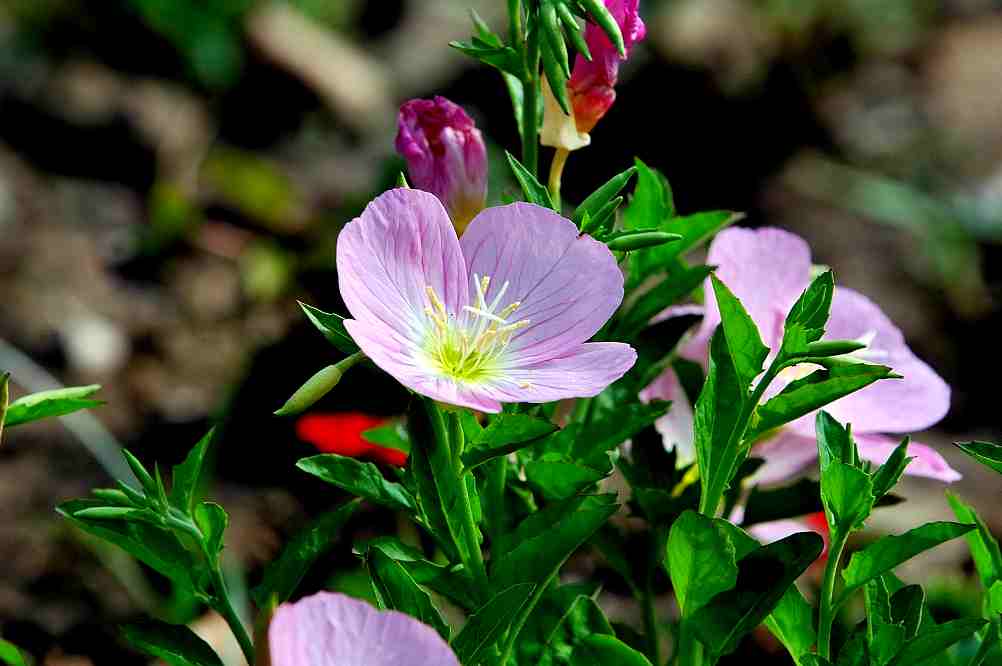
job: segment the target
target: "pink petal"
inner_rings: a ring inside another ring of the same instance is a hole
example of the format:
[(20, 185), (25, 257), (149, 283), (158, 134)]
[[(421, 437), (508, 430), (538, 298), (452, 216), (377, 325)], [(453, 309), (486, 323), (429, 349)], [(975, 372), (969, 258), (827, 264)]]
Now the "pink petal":
[(402, 613), (395, 611), (379, 611), (366, 602), (336, 593), (321, 592), (294, 603), (282, 604), (275, 613), (269, 629), (271, 666), (396, 666), (407, 665), (438, 666), (459, 666), (458, 660), (443, 639), (430, 627)]
[(520, 402), (541, 403), (576, 397), (592, 397), (623, 376), (636, 361), (636, 352), (628, 344), (611, 342), (583, 343), (559, 357), (524, 366), (511, 367), (505, 370), (504, 377), (484, 384), (478, 390), (501, 402)]
[(640, 393), (640, 397), (645, 403), (656, 399), (672, 401), (668, 412), (655, 422), (655, 427), (662, 437), (664, 445), (667, 450), (675, 448), (677, 456), (677, 464), (680, 468), (697, 460), (694, 445), (694, 418), (692, 406), (674, 370), (669, 368)]
[(569, 220), (543, 207), (523, 203), (485, 209), (473, 220), (460, 240), (469, 276), (491, 276), (488, 301), (497, 294), (505, 282), (509, 283), (499, 308), (518, 300), (521, 304), (508, 321), (530, 320), (531, 325), (516, 334), (508, 349), (519, 358), (518, 365), (529, 365), (567, 354), (593, 336), (609, 319), (623, 299), (623, 276), (613, 256), (606, 246), (588, 236), (579, 236), (577, 227)]
[[(936, 450), (927, 445), (912, 441), (908, 445), (908, 456), (914, 458), (905, 469), (905, 474), (935, 479), (950, 483), (962, 478)], [(853, 436), (857, 443), (860, 457), (877, 465), (883, 464), (901, 441), (882, 435), (858, 434)]]
[(796, 477), (817, 460), (817, 446), (814, 437), (801, 434), (787, 428), (783, 428), (770, 438), (753, 446), (750, 456), (763, 459), (765, 463), (750, 477), (745, 481), (745, 485), (769, 485), (779, 483)]
[[(831, 315), (824, 339), (856, 339), (874, 335), (868, 355), (866, 350), (859, 353), (865, 360), (890, 367), (904, 378), (883, 380), (835, 402), (825, 408), (840, 422), (852, 424), (853, 433), (898, 432), (910, 432), (926, 429), (941, 420), (949, 410), (951, 389), (940, 376), (909, 349), (901, 332), (871, 300), (859, 293), (847, 288), (837, 287), (834, 296)], [(799, 431), (813, 433), (813, 418), (797, 424)]]
[(757, 523), (746, 528), (750, 534), (764, 544), (770, 544), (797, 533), (812, 531), (803, 521), (795, 519), (785, 519), (762, 523)]
[[(759, 329), (763, 342), (773, 350), (781, 340), (783, 322), (789, 309), (810, 282), (811, 257), (809, 247), (802, 238), (777, 228), (749, 229), (733, 227), (720, 232), (710, 245), (707, 263), (717, 267), (715, 274), (740, 300)], [(709, 338), (721, 320), (709, 279), (705, 284), (706, 314), (692, 341), (683, 352), (683, 356), (706, 365)]]

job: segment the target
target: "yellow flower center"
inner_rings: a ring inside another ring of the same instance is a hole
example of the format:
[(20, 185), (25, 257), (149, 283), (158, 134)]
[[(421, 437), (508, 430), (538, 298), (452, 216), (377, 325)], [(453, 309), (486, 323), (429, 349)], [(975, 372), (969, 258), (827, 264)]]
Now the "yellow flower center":
[(430, 362), (436, 371), (457, 381), (472, 383), (484, 381), (498, 375), (503, 367), (504, 353), (516, 332), (531, 323), (526, 319), (510, 322), (510, 318), (520, 306), (520, 301), (513, 301), (498, 312), (498, 307), (509, 286), (507, 280), (488, 304), (487, 297), (490, 285), (490, 277), (474, 275), (476, 294), (475, 305), (463, 305), (463, 317), (447, 311), (443, 302), (431, 286), (426, 286), (428, 302), (425, 312), (432, 323), (427, 336), (425, 347)]

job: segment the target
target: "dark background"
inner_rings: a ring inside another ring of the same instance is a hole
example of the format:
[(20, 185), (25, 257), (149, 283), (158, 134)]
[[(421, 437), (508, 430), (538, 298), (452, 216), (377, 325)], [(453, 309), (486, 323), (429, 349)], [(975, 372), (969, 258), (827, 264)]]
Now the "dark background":
[[(0, 19), (0, 368), (13, 370), (15, 395), (47, 387), (45, 372), (63, 384), (101, 383), (107, 405), (94, 413), (111, 433), (72, 434), (56, 421), (9, 431), (0, 454), (0, 633), (49, 664), (142, 663), (121, 648), (114, 625), (148, 611), (196, 624), (215, 643), (226, 635), (213, 618), (167, 598), (164, 583), (68, 529), (52, 512), (54, 504), (108, 483), (115, 468), (102, 467), (90, 450), (115, 461), (115, 440), (148, 461), (177, 462), (212, 422), (222, 424), (211, 492), (232, 514), (227, 546), (235, 584), (252, 583), (289, 533), (342, 498), (294, 469), (294, 461), (313, 450), (271, 413), (309, 375), (338, 356), (299, 314), (295, 299), (340, 311), (333, 261), (336, 233), (374, 194), (391, 185), (401, 165), (392, 152), (396, 107), (408, 97), (442, 94), (468, 108), (491, 145), (491, 201), (515, 190), (499, 157), (517, 146), (510, 105), (498, 75), (448, 49), (447, 41), (468, 37), (470, 5), (500, 29), (504, 2), (485, 0), (261, 0), (2, 0)], [(1002, 6), (987, 0), (641, 0), (649, 35), (623, 69), (616, 104), (592, 133), (592, 146), (573, 154), (564, 176), (563, 197), (573, 203), (638, 157), (667, 174), (682, 213), (719, 207), (747, 212), (746, 225), (779, 225), (804, 235), (842, 282), (869, 294), (903, 328), (910, 344), (955, 387), (952, 413), (922, 440), (938, 446), (966, 478), (955, 486), (998, 532), (1000, 483), (972, 467), (948, 445), (960, 439), (1002, 439), (998, 414), (999, 258), (1002, 228)], [(962, 543), (941, 548), (914, 564), (944, 612), (977, 611)], [(389, 380), (363, 368), (321, 403), (322, 410), (354, 409), (390, 416), (403, 412), (406, 395)], [(874, 530), (900, 529), (947, 513), (939, 484), (912, 480), (904, 489), (911, 501), (872, 520)], [(306, 584), (362, 590), (347, 543)], [(630, 623), (638, 617), (602, 564), (585, 558), (571, 565), (608, 581), (604, 602), (613, 617)], [(396, 528), (393, 516), (368, 511), (351, 523), (345, 540)]]

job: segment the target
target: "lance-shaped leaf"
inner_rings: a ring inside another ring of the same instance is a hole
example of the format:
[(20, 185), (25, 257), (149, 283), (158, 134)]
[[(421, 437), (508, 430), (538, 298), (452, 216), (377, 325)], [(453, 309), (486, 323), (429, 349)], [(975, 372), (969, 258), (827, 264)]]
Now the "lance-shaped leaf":
[(582, 201), (574, 211), (571, 218), (580, 228), (586, 213), (592, 218), (608, 203), (615, 198), (636, 172), (636, 167), (630, 167), (610, 179)]
[(417, 508), (414, 499), (404, 486), (387, 480), (375, 464), (336, 454), (321, 454), (302, 459), (297, 462), (297, 467), (308, 473), (351, 493), (392, 509), (412, 512)]
[(554, 666), (567, 663), (575, 649), (583, 643), (590, 636), (599, 635), (614, 636), (615, 634), (599, 605), (589, 596), (579, 595), (572, 603), (548, 636), (536, 666)]
[(360, 500), (355, 499), (322, 516), (287, 542), (280, 556), (265, 568), (261, 583), (252, 592), (252, 596), (259, 608), (267, 608), (287, 600), (292, 596), (301, 580), (316, 560), (334, 546), (343, 527), (360, 505)]
[(452, 647), (461, 664), (478, 664), (487, 652), (509, 628), (531, 595), (534, 585), (525, 583), (514, 585), (505, 589), (493, 597), (469, 617), (463, 628), (452, 642)]
[(889, 571), (918, 554), (950, 540), (964, 535), (974, 529), (975, 525), (946, 522), (932, 522), (910, 530), (903, 534), (882, 537), (862, 550), (854, 553), (843, 573), (845, 588), (842, 594), (842, 600), (868, 581)]
[(193, 509), (206, 454), (214, 438), (214, 430), (210, 430), (191, 450), (183, 462), (173, 467), (170, 501), (172, 505), (189, 514)]
[(424, 586), (448, 599), (463, 609), (474, 610), (479, 604), (474, 597), (474, 589), (471, 577), (460, 567), (453, 567), (432, 562), (426, 559), (420, 551), (404, 544), (392, 537), (380, 537), (361, 545), (358, 552), (365, 556), (370, 550), (377, 548), (402, 566), (417, 584)]
[[(813, 610), (796, 585), (791, 585), (784, 594), (779, 603), (767, 618), (764, 623), (769, 630), (786, 648), (791, 655), (802, 655), (808, 652), (816, 642), (816, 632), (814, 627)], [(808, 662), (798, 658), (798, 663), (802, 666), (807, 666)]]
[(28, 666), (28, 663), (22, 655), (19, 649), (13, 644), (0, 638), (0, 662), (9, 666)]
[(161, 659), (171, 666), (223, 666), (221, 659), (205, 641), (185, 625), (173, 625), (158, 621), (150, 621), (127, 625), (122, 628), (122, 635), (128, 643), (145, 654)]
[(533, 443), (557, 430), (557, 426), (549, 421), (525, 414), (501, 414), (479, 433), (478, 438), (470, 443), (467, 451), (463, 456), (463, 463), (468, 468), (473, 468), (496, 457), (507, 455)]
[(728, 654), (736, 649), (742, 637), (760, 624), (777, 606), (789, 587), (819, 557), (824, 545), (822, 538), (815, 533), (798, 533), (754, 550), (738, 562), (738, 578), (734, 588), (719, 594), (692, 616), (690, 625), (710, 653), (717, 656)]
[(569, 660), (569, 666), (608, 666), (612, 664), (619, 666), (651, 666), (650, 662), (644, 655), (613, 636), (597, 634), (585, 638), (572, 654)]
[(649, 167), (637, 157), (635, 163), (637, 175), (637, 183), (634, 193), (623, 217), (623, 225), (625, 229), (651, 228), (660, 228), (663, 222), (671, 218), (675, 211), (672, 191), (668, 182), (658, 171)]
[(429, 594), (420, 587), (404, 567), (393, 559), (378, 546), (369, 549), (366, 558), (367, 569), (380, 607), (401, 611), (432, 627), (448, 642), (452, 630), (434, 604)]
[(356, 353), (359, 349), (343, 324), (344, 318), (336, 314), (326, 312), (305, 303), (299, 302), (301, 308), (309, 320), (324, 336), (328, 341), (344, 354), (349, 355)]
[(549, 192), (511, 153), (505, 152), (508, 162), (513, 174), (520, 185), (527, 202), (532, 203), (552, 209), (554, 208), (553, 204), (550, 198)]
[(906, 639), (914, 638), (919, 632), (922, 626), (925, 609), (925, 593), (919, 585), (907, 585), (894, 592), (890, 598), (890, 606), (892, 621), (900, 624), (904, 627)]
[(967, 618), (950, 621), (930, 628), (905, 643), (901, 650), (890, 664), (890, 666), (907, 666), (924, 663), (926, 659), (942, 654), (950, 646), (970, 636), (981, 629), (987, 624), (987, 620), (972, 618)]
[(892, 377), (892, 370), (884, 366), (863, 363), (837, 362), (832, 359), (820, 359), (827, 367), (814, 372), (805, 378), (792, 382), (777, 395), (757, 408), (758, 417), (748, 438), (754, 438), (768, 431), (781, 426), (849, 394), (866, 387), (876, 381)]
[(454, 41), (450, 42), (449, 46), (477, 60), (493, 67), (508, 75), (519, 77), (522, 75), (522, 64), (517, 52), (509, 46), (501, 45), (492, 45), (475, 36), (470, 42)]
[(956, 495), (947, 490), (946, 497), (959, 522), (977, 525), (977, 529), (971, 531), (965, 537), (983, 588), (988, 591), (998, 581), (1002, 580), (1002, 554), (998, 543), (984, 522), (970, 505), (964, 502)]
[(957, 447), (982, 464), (999, 473), (1002, 474), (1002, 445), (980, 441), (956, 443)]
[(722, 281), (711, 275), (711, 280), (725, 335), (725, 339), (740, 385), (747, 388), (756, 376), (762, 371), (763, 364), (770, 351), (763, 343), (756, 325), (739, 300)]
[(99, 385), (84, 386), (64, 388), (39, 392), (23, 396), (8, 404), (5, 416), (5, 424), (8, 428), (45, 418), (66, 415), (77, 411), (102, 405), (103, 401), (90, 399), (90, 397), (100, 389)]
[(806, 353), (809, 344), (820, 340), (823, 335), (829, 316), (834, 290), (834, 274), (829, 270), (816, 277), (791, 308), (785, 320), (783, 341), (780, 352), (788, 356)]
[(821, 471), (821, 485), (822, 499), (827, 513), (833, 521), (835, 529), (842, 533), (847, 533), (854, 529), (858, 529), (870, 514), (874, 503), (873, 488), (871, 480), (866, 472), (839, 461), (833, 461)]
[(708, 518), (691, 510), (683, 513), (672, 525), (667, 544), (667, 563), (673, 586), (683, 618), (687, 618), (717, 594), (733, 588), (738, 576), (735, 547), (721, 523), (726, 521)]
[(626, 56), (625, 46), (622, 34), (616, 19), (605, 5), (602, 0), (578, 0), (579, 4), (586, 10), (594, 21), (605, 33), (622, 57)]

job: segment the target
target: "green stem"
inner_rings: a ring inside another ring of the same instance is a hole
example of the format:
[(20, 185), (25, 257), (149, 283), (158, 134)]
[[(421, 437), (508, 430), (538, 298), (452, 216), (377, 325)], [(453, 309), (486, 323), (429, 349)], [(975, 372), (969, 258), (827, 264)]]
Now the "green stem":
[(237, 640), (248, 664), (253, 664), (255, 655), (253, 643), (240, 617), (233, 607), (230, 598), (227, 586), (218, 563), (218, 558), (212, 565), (210, 573), (213, 587), (216, 593), (213, 606), (224, 618)]
[[(460, 463), (455, 468), (461, 488), (460, 498), (461, 503), (463, 535), (466, 545), (469, 561), (463, 563), (473, 576), (479, 590), (479, 597), (485, 601), (489, 593), (489, 584), (478, 535), (478, 531), (473, 516), (468, 486)], [(455, 459), (459, 462), (464, 445), (464, 433), (458, 414), (451, 412), (448, 416), (449, 422), (449, 431), (448, 435)]]
[(508, 0), (509, 32), (509, 38), (512, 46), (516, 48), (523, 42), (521, 0)]
[(818, 643), (817, 641), (818, 655), (826, 659), (830, 659), (830, 653), (831, 631), (836, 609), (834, 602), (834, 589), (839, 565), (849, 535), (836, 532), (832, 533), (832, 541), (822, 583), (819, 610)]
[(523, 79), (522, 146), (522, 164), (533, 176), (537, 176), (538, 168), (538, 119), (537, 112), (540, 82), (539, 77), (539, 67), (540, 59), (538, 27), (533, 26), (526, 42), (525, 75)]
[(661, 663), (659, 636), (657, 620), (654, 604), (653, 582), (655, 567), (651, 566), (649, 569), (643, 595), (643, 604), (645, 632), (647, 641), (648, 655), (652, 664), (657, 665)]
[(529, 600), (522, 609), (518, 618), (510, 630), (504, 644), (500, 665), (506, 666), (511, 658), (515, 643), (521, 631), (535, 607), (548, 587), (551, 580), (557, 575), (556, 571), (542, 583), (537, 586)]
[(992, 647), (997, 644), (997, 633), (998, 629), (996, 624), (991, 624), (986, 631), (977, 652), (972, 659), (968, 666), (981, 666), (985, 661)]
[(487, 529), (493, 545), (503, 531), (502, 517), (503, 519), (504, 500), (507, 478), (507, 472), (508, 462), (503, 456), (488, 462), (487, 481), (487, 502), (492, 507), (490, 511), (485, 511), (485, 515), (488, 519)]

